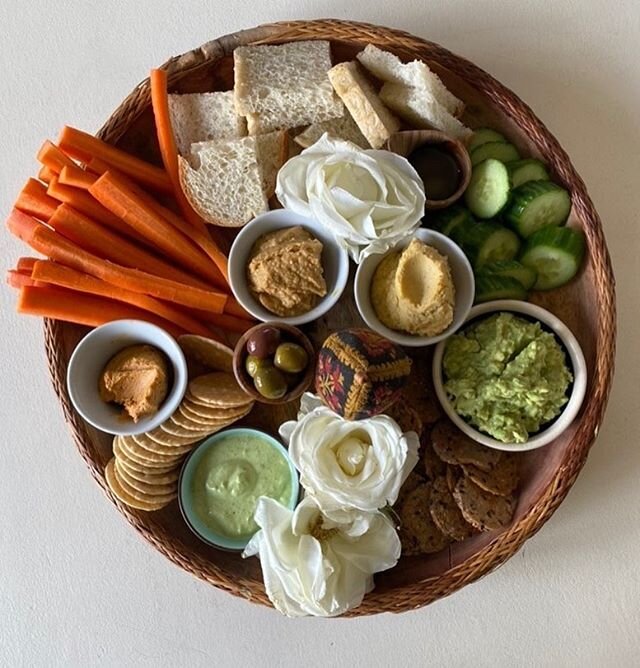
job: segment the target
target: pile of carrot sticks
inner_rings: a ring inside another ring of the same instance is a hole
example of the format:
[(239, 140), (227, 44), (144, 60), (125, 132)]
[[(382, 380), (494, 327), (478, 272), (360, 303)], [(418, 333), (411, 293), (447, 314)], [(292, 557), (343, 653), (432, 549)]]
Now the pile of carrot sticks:
[[(159, 144), (166, 169), (152, 165), (93, 136), (68, 126), (63, 128), (57, 144), (45, 140), (37, 156), (42, 166), (36, 179), (30, 178), (20, 193), (6, 222), (8, 229), (42, 257), (22, 257), (7, 274), (7, 282), (19, 291), (17, 312), (95, 326), (114, 319), (137, 318), (158, 324), (174, 335), (190, 333), (216, 338), (225, 332), (243, 333), (252, 325), (250, 318), (230, 293), (227, 280), (227, 260), (198, 215), (190, 208), (178, 182), (177, 155), (168, 114), (166, 76), (160, 69), (151, 73), (152, 99)], [(159, 200), (176, 202), (180, 213)]]

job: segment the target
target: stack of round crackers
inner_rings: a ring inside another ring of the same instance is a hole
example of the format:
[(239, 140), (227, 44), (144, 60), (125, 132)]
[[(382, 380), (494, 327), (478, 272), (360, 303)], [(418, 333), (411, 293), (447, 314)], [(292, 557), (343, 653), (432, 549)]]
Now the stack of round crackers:
[(425, 442), (421, 469), (416, 468), (405, 481), (395, 509), (401, 522), (400, 535), (404, 556), (438, 552), (454, 541), (461, 541), (480, 531), (488, 531), (503, 528), (511, 522), (517, 501), (515, 494), (519, 482), (518, 455), (488, 448), (477, 443), (458, 430), (450, 421), (442, 419), (437, 422)]
[(110, 490), (123, 503), (139, 510), (150, 511), (161, 509), (176, 498), (179, 474), (183, 459), (200, 441), (246, 416), (253, 407), (253, 400), (238, 384), (233, 374), (232, 366), (233, 350), (213, 340), (194, 335), (179, 336), (178, 342), (185, 355), (189, 372), (188, 388), (180, 405), (171, 417), (154, 430), (139, 435), (115, 437), (113, 443), (113, 457), (106, 466), (105, 475)]

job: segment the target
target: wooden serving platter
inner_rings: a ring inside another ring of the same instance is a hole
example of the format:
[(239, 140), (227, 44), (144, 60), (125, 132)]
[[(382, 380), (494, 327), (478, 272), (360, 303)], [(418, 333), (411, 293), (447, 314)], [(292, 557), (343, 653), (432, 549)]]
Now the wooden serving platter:
[[(272, 24), (224, 37), (166, 63), (172, 93), (231, 89), (233, 85), (233, 50), (236, 46), (255, 43), (278, 43), (303, 39), (330, 39), (335, 63), (351, 58), (369, 42), (393, 52), (405, 60), (423, 59), (440, 75), (447, 87), (467, 104), (463, 122), (472, 127), (490, 126), (505, 134), (524, 156), (538, 157), (549, 165), (553, 179), (569, 190), (573, 204), (569, 225), (584, 229), (589, 250), (580, 276), (561, 289), (535, 294), (533, 300), (561, 318), (575, 334), (583, 348), (588, 368), (588, 392), (581, 411), (571, 428), (549, 446), (523, 454), (522, 482), (518, 505), (512, 524), (505, 531), (480, 534), (461, 543), (455, 543), (439, 554), (403, 558), (393, 570), (376, 576), (376, 588), (351, 615), (392, 611), (399, 612), (424, 605), (452, 592), (493, 569), (515, 553), (528, 537), (537, 531), (560, 504), (583, 465), (602, 418), (612, 380), (615, 345), (615, 311), (614, 280), (600, 221), (582, 182), (558, 142), (522, 101), (482, 70), (437, 45), (401, 32), (364, 24), (328, 20)], [(258, 561), (207, 546), (192, 535), (180, 515), (176, 502), (155, 513), (138, 512), (121, 504), (110, 493), (104, 481), (104, 467), (111, 456), (111, 438), (86, 425), (72, 409), (65, 386), (65, 373), (69, 356), (86, 329), (48, 320), (45, 325), (46, 350), (52, 379), (79, 450), (98, 483), (128, 521), (161, 552), (175, 563), (210, 583), (256, 602), (267, 603)], [(143, 82), (117, 109), (99, 134), (105, 139), (148, 160), (159, 162), (149, 98), (148, 80)], [(339, 304), (323, 318), (305, 329), (317, 347), (329, 333), (346, 326), (364, 325), (354, 307), (353, 267), (349, 285)], [(284, 407), (259, 405), (241, 422), (277, 434), (278, 425), (296, 414), (298, 401)], [(430, 378), (430, 352), (429, 348), (410, 351), (418, 372)]]

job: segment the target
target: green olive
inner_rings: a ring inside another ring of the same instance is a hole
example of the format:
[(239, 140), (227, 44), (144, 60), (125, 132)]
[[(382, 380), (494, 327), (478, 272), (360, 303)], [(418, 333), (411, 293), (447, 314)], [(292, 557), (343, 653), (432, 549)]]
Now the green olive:
[(248, 355), (245, 361), (245, 368), (248, 374), (251, 378), (255, 378), (257, 371), (261, 368), (272, 366), (272, 363), (270, 359), (266, 358), (263, 359), (253, 355)]
[(302, 346), (292, 343), (284, 343), (279, 345), (275, 352), (274, 361), (274, 366), (283, 371), (290, 373), (299, 373), (305, 369), (308, 363), (308, 354)]
[(278, 399), (284, 396), (288, 390), (287, 383), (282, 373), (274, 367), (270, 366), (259, 368), (254, 378), (254, 383), (257, 390), (264, 397), (270, 399)]

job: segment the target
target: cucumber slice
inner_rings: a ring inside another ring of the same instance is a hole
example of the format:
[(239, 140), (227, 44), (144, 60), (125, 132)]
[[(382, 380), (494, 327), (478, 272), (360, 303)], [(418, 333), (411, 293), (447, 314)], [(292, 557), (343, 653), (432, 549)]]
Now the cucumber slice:
[(513, 190), (511, 203), (505, 213), (505, 219), (522, 237), (527, 238), (540, 229), (547, 226), (562, 226), (566, 221), (571, 208), (571, 200), (567, 191), (551, 181), (530, 181)]
[(521, 283), (514, 278), (507, 276), (493, 276), (481, 274), (476, 277), (475, 286), (475, 303), (479, 303), (501, 299), (507, 299), (526, 300), (527, 296), (527, 292)]
[(473, 151), (477, 147), (485, 143), (492, 142), (507, 142), (506, 138), (498, 132), (490, 128), (481, 128), (476, 130), (475, 130), (470, 140), (467, 148), (469, 152)]
[(504, 163), (520, 160), (520, 155), (517, 150), (512, 144), (502, 141), (494, 141), (482, 144), (471, 151), (470, 156), (471, 162), (473, 166), (477, 165), (487, 159), (491, 158), (499, 160)]
[(508, 168), (513, 189), (529, 181), (538, 180), (548, 180), (549, 176), (546, 167), (541, 161), (534, 159), (525, 159), (509, 163)]
[(505, 227), (494, 222), (479, 222), (475, 223), (466, 223), (455, 230), (453, 240), (460, 245), (476, 271), (485, 265), (497, 261), (512, 260), (517, 256), (520, 246), (520, 241), (515, 233)]
[(572, 228), (548, 226), (530, 236), (520, 259), (523, 264), (537, 271), (538, 276), (533, 288), (537, 290), (549, 290), (565, 284), (575, 276), (581, 265), (585, 251), (584, 234), (580, 231)]
[(495, 159), (488, 159), (474, 167), (469, 185), (464, 193), (465, 200), (471, 212), (480, 218), (491, 218), (498, 214), (509, 202), (510, 190), (510, 181), (507, 169), (503, 163)]
[(524, 265), (515, 260), (504, 260), (502, 261), (492, 262), (484, 265), (479, 275), (496, 276), (508, 276), (516, 279), (527, 291), (531, 289), (535, 283), (537, 278), (537, 273), (535, 269)]
[(472, 216), (469, 210), (461, 205), (456, 204), (440, 211), (434, 216), (432, 226), (446, 236), (450, 236), (455, 228), (466, 221), (473, 222)]

